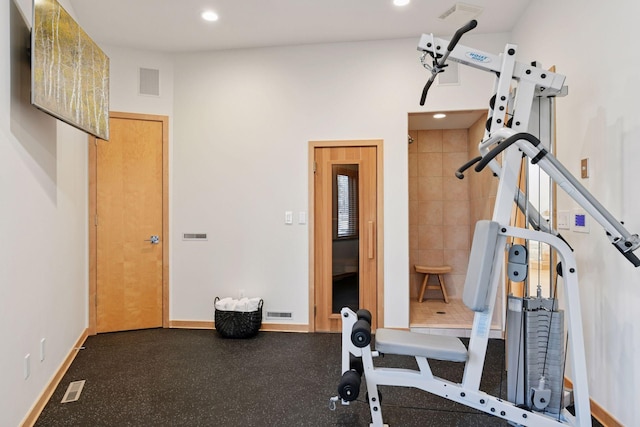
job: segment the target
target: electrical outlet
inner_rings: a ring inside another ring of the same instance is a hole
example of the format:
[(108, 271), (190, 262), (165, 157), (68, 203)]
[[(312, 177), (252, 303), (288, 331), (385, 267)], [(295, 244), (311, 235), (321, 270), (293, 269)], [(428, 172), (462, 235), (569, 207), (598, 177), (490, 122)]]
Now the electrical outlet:
[(30, 374), (30, 354), (26, 354), (24, 358), (24, 378), (25, 380), (29, 378)]
[(580, 166), (581, 172), (581, 178), (585, 179), (588, 178), (589, 178), (589, 159), (587, 158), (583, 158), (585, 159), (581, 159), (581, 168)]

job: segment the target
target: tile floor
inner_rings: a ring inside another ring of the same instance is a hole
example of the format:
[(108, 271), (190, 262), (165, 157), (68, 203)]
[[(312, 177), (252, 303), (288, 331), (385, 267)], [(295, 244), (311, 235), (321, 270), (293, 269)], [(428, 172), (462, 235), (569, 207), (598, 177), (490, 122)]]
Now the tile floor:
[[(441, 300), (426, 300), (420, 303), (413, 298), (410, 303), (410, 327), (412, 331), (443, 335), (451, 335), (461, 337), (469, 337), (473, 322), (474, 312), (467, 308), (461, 299), (450, 299), (448, 304)], [(502, 338), (499, 322), (492, 325), (490, 336), (492, 338)]]
[(450, 328), (466, 328), (470, 327), (473, 321), (473, 312), (466, 307), (461, 299), (449, 299), (449, 303), (439, 300), (426, 300), (420, 303), (413, 299), (410, 304), (411, 320), (411, 326)]
[[(410, 326), (411, 330), (427, 333), (465, 337), (469, 337), (473, 322), (474, 313), (465, 306), (461, 299), (449, 298), (449, 304), (440, 299), (425, 299), (421, 304), (413, 297), (410, 302)], [(543, 296), (549, 296), (549, 270), (545, 268), (541, 269), (530, 268), (529, 295), (535, 295), (537, 285), (540, 280), (543, 290)], [(499, 321), (495, 315), (490, 334), (490, 338), (502, 338)]]

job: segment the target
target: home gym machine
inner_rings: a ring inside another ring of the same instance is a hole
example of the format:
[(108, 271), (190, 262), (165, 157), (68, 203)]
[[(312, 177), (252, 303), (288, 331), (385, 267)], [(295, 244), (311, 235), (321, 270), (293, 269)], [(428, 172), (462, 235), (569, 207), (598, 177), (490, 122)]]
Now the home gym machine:
[[(564, 76), (543, 69), (536, 63), (529, 64), (516, 61), (517, 45), (507, 44), (502, 55), (495, 55), (457, 44), (462, 35), (476, 27), (477, 21), (472, 21), (457, 31), (450, 41), (422, 34), (418, 47), (423, 65), (432, 72), (423, 90), (420, 105), (424, 104), (428, 91), (436, 76), (445, 70), (449, 59), (496, 75), (484, 139), (478, 145), (480, 155), (459, 168), (455, 175), (462, 179), (466, 170), (473, 167), (478, 173), (488, 166), (499, 179), (492, 220), (481, 220), (476, 224), (463, 294), (463, 302), (475, 313), (468, 348), (458, 338), (382, 328), (376, 330), (373, 350), (369, 313), (364, 308), (357, 312), (342, 308), (342, 374), (337, 395), (329, 400), (333, 410), (339, 400), (344, 406), (357, 399), (364, 374), (373, 427), (384, 426), (378, 386), (414, 387), (508, 421), (512, 425), (535, 426), (591, 426), (591, 419), (578, 286), (578, 269), (571, 247), (535, 209), (527, 200), (517, 185), (524, 156), (542, 170), (595, 220), (603, 227), (612, 244), (637, 268), (640, 261), (633, 252), (640, 246), (639, 235), (629, 233), (571, 174), (530, 130), (532, 107), (565, 93)], [(507, 321), (507, 400), (490, 395), (479, 389), (497, 292), (502, 282), (505, 268), (507, 277), (514, 282), (523, 282), (529, 268), (526, 246), (509, 243), (513, 239), (549, 244), (560, 260), (556, 268), (563, 286), (564, 299), (562, 309), (558, 307), (555, 294), (549, 298), (535, 297), (509, 298)], [(428, 359), (465, 363), (462, 383), (455, 383), (432, 375)], [(418, 369), (383, 368), (374, 366), (374, 358), (385, 353), (415, 357)], [(514, 200), (519, 208), (527, 213), (528, 225), (514, 226), (511, 219)], [(565, 359), (570, 363), (573, 386), (572, 394), (564, 389)], [(573, 404), (575, 415), (565, 408)]]

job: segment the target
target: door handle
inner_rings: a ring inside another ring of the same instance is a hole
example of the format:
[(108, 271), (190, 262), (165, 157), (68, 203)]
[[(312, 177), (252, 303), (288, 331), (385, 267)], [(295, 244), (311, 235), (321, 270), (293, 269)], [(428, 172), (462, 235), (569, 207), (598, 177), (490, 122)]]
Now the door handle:
[(374, 256), (374, 248), (375, 244), (374, 239), (374, 221), (368, 221), (368, 258), (373, 260)]
[(150, 242), (152, 243), (150, 244), (158, 244), (160, 240), (158, 235), (152, 235), (151, 237), (150, 235), (150, 239), (146, 239), (143, 241)]

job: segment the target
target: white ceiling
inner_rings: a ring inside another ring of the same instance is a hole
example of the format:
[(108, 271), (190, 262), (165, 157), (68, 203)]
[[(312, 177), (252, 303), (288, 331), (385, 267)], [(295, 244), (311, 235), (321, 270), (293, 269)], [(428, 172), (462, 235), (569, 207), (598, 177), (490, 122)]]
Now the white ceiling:
[[(354, 41), (418, 37), (424, 32), (451, 36), (460, 24), (440, 21), (438, 17), (456, 3), (452, 0), (414, 0), (406, 7), (395, 7), (390, 0), (69, 0), (81, 27), (98, 43), (153, 51), (172, 52), (196, 51)], [(484, 7), (483, 13), (477, 18), (479, 23), (474, 33), (509, 32), (532, 0), (468, 0), (467, 3)], [(206, 9), (213, 9), (221, 17), (217, 22), (207, 23), (199, 15)]]
[[(338, 42), (345, 42), (402, 38), (415, 38), (417, 42), (422, 32), (450, 36), (464, 22), (446, 22), (437, 18), (457, 3), (453, 0), (412, 0), (407, 7), (395, 7), (392, 0), (69, 0), (79, 22), (85, 31), (99, 44), (162, 52), (186, 52)], [(532, 0), (468, 0), (467, 4), (481, 6), (483, 10), (474, 33), (491, 33), (510, 32)], [(445, 129), (467, 128), (487, 111), (464, 111), (449, 114), (445, 120), (432, 119), (432, 114), (416, 113), (409, 116), (409, 129)], [(217, 22), (207, 23), (199, 15), (206, 10), (213, 10), (221, 17)]]
[(463, 111), (454, 111), (446, 112), (446, 118), (438, 119), (433, 117), (434, 113), (409, 113), (408, 118), (408, 129), (411, 130), (448, 129), (467, 129), (477, 121), (481, 117), (487, 115), (487, 110), (465, 110)]

